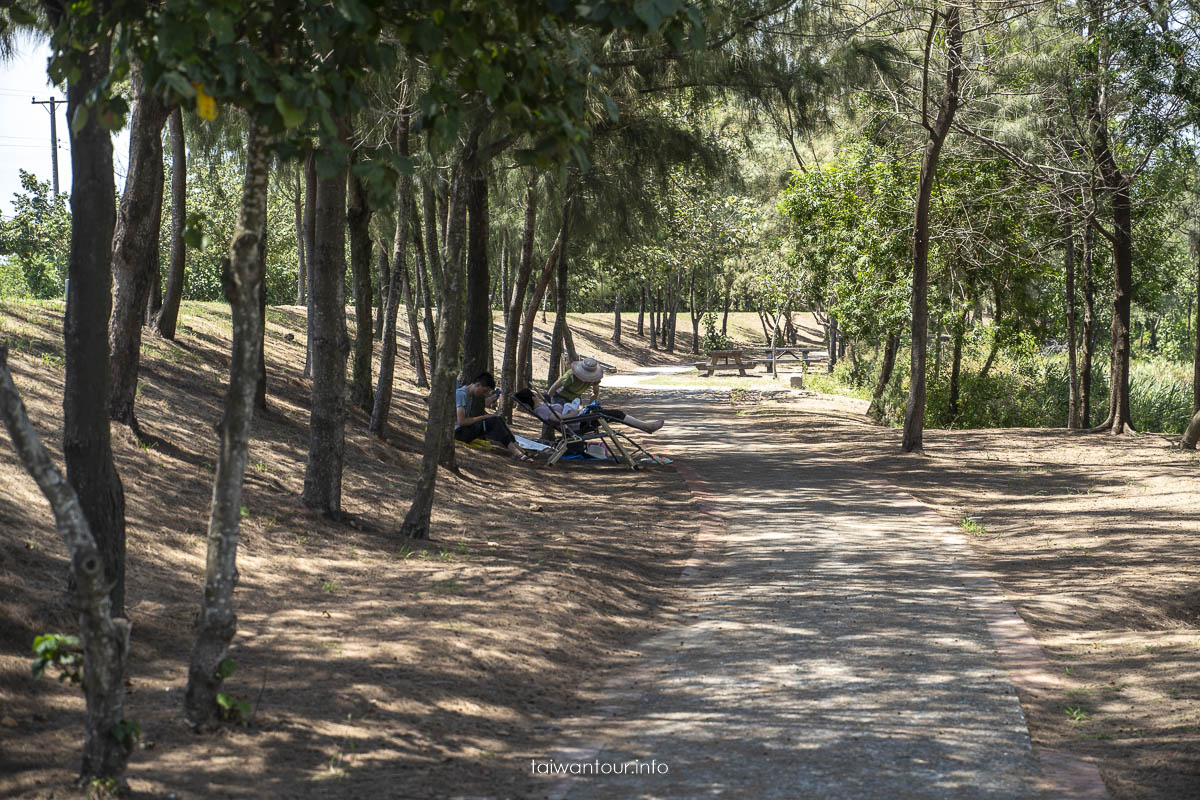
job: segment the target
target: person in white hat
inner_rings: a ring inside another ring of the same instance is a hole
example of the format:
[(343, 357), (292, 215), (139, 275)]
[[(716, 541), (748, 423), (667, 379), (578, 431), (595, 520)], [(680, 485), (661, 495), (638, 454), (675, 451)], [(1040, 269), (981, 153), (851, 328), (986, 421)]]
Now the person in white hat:
[(551, 404), (561, 404), (565, 406), (575, 401), (582, 403), (582, 395), (591, 391), (591, 406), (580, 410), (595, 410), (612, 420), (619, 421), (648, 433), (653, 433), (663, 427), (666, 420), (662, 419), (646, 422), (632, 416), (620, 409), (612, 409), (601, 407), (599, 403), (600, 383), (604, 374), (603, 368), (595, 358), (587, 357), (572, 363), (569, 369), (550, 386), (547, 391)]

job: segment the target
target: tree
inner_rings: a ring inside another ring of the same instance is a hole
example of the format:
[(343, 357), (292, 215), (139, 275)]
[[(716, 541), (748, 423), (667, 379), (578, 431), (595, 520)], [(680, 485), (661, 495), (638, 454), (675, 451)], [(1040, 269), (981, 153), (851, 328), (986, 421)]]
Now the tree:
[(0, 280), (0, 294), (45, 298), (62, 297), (68, 270), (71, 222), (67, 193), (61, 193), (56, 197), (52, 196), (49, 183), (38, 181), (33, 174), (19, 170), (22, 191), (14, 194), (12, 220), (0, 221), (0, 254), (6, 258), (10, 277)]

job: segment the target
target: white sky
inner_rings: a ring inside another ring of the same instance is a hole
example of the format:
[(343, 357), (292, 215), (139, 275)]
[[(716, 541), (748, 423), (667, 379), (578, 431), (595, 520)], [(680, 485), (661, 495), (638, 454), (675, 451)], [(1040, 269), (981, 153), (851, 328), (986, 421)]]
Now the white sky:
[[(12, 194), (20, 190), (19, 170), (31, 171), (41, 180), (50, 182), (52, 173), (51, 163), (50, 118), (47, 106), (33, 105), (31, 99), (46, 100), (52, 95), (65, 100), (65, 93), (50, 86), (46, 74), (46, 62), (50, 52), (43, 42), (26, 39), (19, 41), (16, 58), (9, 62), (0, 64), (0, 216), (6, 219), (12, 218)], [(68, 122), (64, 105), (56, 106), (60, 191), (69, 192), (71, 184)], [(114, 160), (118, 189), (122, 186), (128, 157), (128, 134), (124, 131), (114, 135)]]

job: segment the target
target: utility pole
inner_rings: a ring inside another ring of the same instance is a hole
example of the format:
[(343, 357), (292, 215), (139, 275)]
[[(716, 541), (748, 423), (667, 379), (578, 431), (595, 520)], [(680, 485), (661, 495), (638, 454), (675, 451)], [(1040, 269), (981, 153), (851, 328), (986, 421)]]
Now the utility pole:
[(56, 200), (59, 192), (59, 179), (56, 130), (56, 105), (65, 105), (66, 101), (51, 96), (48, 100), (38, 101), (36, 97), (32, 98), (32, 104), (47, 106), (50, 116), (50, 127), (52, 154), (52, 183), (54, 196)]

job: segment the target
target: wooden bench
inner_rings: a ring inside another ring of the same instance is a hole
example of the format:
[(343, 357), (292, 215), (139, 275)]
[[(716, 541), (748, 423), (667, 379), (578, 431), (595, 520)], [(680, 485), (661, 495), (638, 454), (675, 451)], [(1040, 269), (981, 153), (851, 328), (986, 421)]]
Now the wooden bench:
[(756, 360), (744, 358), (742, 350), (731, 350), (727, 351), (715, 350), (710, 353), (710, 359), (706, 362), (695, 362), (694, 365), (698, 371), (705, 373), (704, 377), (711, 377), (715, 371), (731, 371), (736, 369), (741, 376), (746, 376), (746, 370), (752, 370), (760, 363)]

